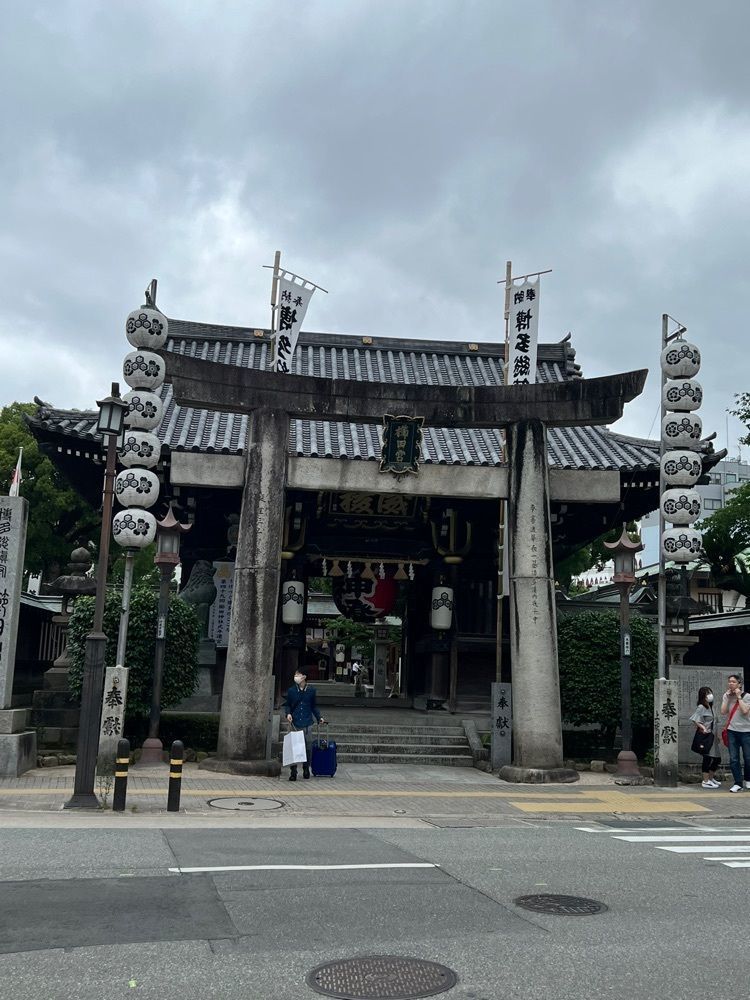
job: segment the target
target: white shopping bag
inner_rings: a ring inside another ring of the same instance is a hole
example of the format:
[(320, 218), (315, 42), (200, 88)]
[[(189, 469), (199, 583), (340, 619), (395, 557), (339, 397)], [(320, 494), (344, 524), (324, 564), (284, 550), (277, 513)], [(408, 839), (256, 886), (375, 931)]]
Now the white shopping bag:
[(283, 753), (282, 764), (285, 766), (307, 761), (307, 756), (304, 733), (301, 731), (291, 731), (284, 736), (283, 745)]

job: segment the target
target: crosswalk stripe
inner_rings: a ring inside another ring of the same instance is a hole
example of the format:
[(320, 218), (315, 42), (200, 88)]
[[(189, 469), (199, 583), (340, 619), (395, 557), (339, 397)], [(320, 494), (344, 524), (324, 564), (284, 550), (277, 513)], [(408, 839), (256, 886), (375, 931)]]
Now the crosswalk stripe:
[(728, 853), (738, 853), (747, 852), (750, 845), (746, 843), (741, 845), (734, 845), (730, 844), (719, 847), (702, 844), (698, 845), (693, 844), (689, 845), (662, 845), (658, 844), (652, 845), (658, 850), (681, 854), (703, 854), (710, 853), (710, 851), (720, 849)]
[(735, 861), (730, 861), (724, 862), (724, 866), (732, 868), (750, 868), (750, 861), (744, 860), (739, 860)]
[[(579, 831), (596, 834), (622, 834), (654, 831), (654, 826), (644, 827), (606, 828), (597, 828), (582, 826), (574, 828)], [(659, 827), (659, 833), (677, 832), (686, 832), (686, 826), (678, 827)], [(691, 826), (690, 830), (712, 833), (720, 832), (718, 828), (698, 826)], [(746, 832), (750, 833), (750, 829)]]
[(673, 842), (679, 843), (702, 842), (722, 842), (745, 841), (750, 848), (750, 837), (746, 834), (721, 834), (715, 835), (707, 834), (699, 835), (653, 835), (617, 836), (613, 839), (629, 842), (648, 843)]
[(704, 860), (716, 862), (728, 862), (726, 861), (739, 862), (750, 861), (750, 856), (737, 858), (733, 856), (706, 856)]

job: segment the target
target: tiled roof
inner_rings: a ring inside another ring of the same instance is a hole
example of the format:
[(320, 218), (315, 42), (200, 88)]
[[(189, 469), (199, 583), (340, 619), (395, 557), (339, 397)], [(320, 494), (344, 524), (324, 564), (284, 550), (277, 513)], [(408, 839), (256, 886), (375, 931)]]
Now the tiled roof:
[[(370, 338), (302, 332), (292, 367), (297, 374), (401, 383), (474, 385), (502, 385), (502, 345), (440, 342), (383, 338)], [(601, 427), (585, 428), (551, 428), (549, 432), (549, 460), (552, 467), (572, 469), (631, 469), (658, 466), (658, 443), (619, 435)], [(242, 453), (248, 417), (175, 405), (170, 384), (160, 390), (166, 409), (158, 434), (169, 450), (232, 454)], [(270, 331), (218, 326), (171, 320), (168, 350), (212, 361), (255, 368), (267, 367), (270, 356)], [(372, 460), (381, 458), (378, 426), (293, 419), (290, 423), (289, 453), (296, 456)], [(444, 429), (428, 427), (424, 429), (423, 460), (428, 464), (501, 465), (501, 432), (482, 429)], [(81, 439), (96, 440), (96, 412), (64, 411), (41, 405), (35, 425)], [(567, 341), (556, 344), (539, 344), (538, 381), (557, 382), (580, 377), (573, 350)]]

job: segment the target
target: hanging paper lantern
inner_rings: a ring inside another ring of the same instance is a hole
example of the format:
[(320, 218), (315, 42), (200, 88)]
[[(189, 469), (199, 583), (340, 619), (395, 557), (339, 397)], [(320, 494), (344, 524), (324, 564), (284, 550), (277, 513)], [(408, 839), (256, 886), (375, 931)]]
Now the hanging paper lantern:
[(454, 602), (454, 596), (453, 589), (448, 586), (441, 585), (432, 589), (432, 593), (430, 613), (430, 624), (433, 629), (442, 630), (446, 630), (450, 629), (452, 622)]
[(672, 411), (686, 412), (698, 409), (702, 403), (702, 386), (695, 379), (686, 378), (666, 382), (662, 391), (662, 401), (665, 408)]
[(352, 577), (338, 577), (334, 583), (333, 596), (337, 608), (345, 616), (357, 622), (371, 622), (388, 615), (394, 606), (398, 586), (392, 578), (378, 579), (364, 579), (358, 571), (354, 571)]
[(134, 467), (120, 472), (116, 477), (114, 489), (117, 500), (123, 507), (131, 507), (150, 508), (158, 500), (160, 487), (158, 476), (153, 472), (145, 468)]
[(678, 527), (664, 530), (662, 538), (662, 549), (665, 559), (679, 563), (687, 563), (695, 560), (700, 556), (702, 549), (702, 537), (700, 532), (688, 527)]
[(701, 449), (702, 422), (700, 417), (692, 413), (669, 413), (662, 420), (662, 438), (668, 448), (681, 448), (693, 449), (697, 451)]
[(145, 548), (153, 542), (156, 536), (157, 524), (155, 517), (148, 511), (136, 509), (119, 511), (113, 519), (112, 532), (115, 542), (125, 548)]
[(141, 466), (151, 469), (157, 465), (160, 457), (161, 443), (158, 437), (154, 434), (142, 431), (126, 430), (123, 439), (123, 443), (118, 452), (120, 463), (126, 467)]
[(663, 349), (661, 356), (661, 369), (668, 378), (691, 378), (697, 374), (701, 365), (701, 356), (698, 347), (686, 341), (675, 341)]
[(156, 389), (163, 384), (165, 375), (166, 366), (164, 360), (158, 355), (148, 350), (139, 350), (127, 354), (123, 363), (123, 376), (126, 383), (132, 388)]
[(692, 488), (673, 488), (665, 491), (661, 498), (661, 507), (665, 520), (675, 525), (683, 526), (692, 524), (701, 515), (701, 498), (699, 492)]
[(289, 625), (300, 625), (304, 619), (305, 591), (304, 582), (296, 580), (287, 580), (282, 584), (281, 597), (283, 623)]
[(665, 452), (660, 463), (666, 485), (670, 487), (677, 486), (693, 486), (702, 475), (702, 463), (700, 457), (694, 452), (683, 450), (672, 450)]
[(131, 312), (128, 316), (126, 322), (126, 335), (129, 342), (135, 348), (157, 349), (163, 347), (168, 338), (168, 319), (157, 309), (145, 306)]
[(123, 400), (128, 403), (128, 410), (125, 416), (125, 424), (127, 428), (146, 430), (152, 430), (160, 425), (163, 414), (163, 404), (161, 399), (156, 393), (145, 390), (134, 390), (123, 395)]

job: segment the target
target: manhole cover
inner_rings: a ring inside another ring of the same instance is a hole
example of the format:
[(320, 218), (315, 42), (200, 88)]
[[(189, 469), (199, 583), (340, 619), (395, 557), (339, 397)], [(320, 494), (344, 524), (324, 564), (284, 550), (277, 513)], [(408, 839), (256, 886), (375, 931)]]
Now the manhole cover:
[(518, 906), (535, 912), (551, 914), (572, 915), (591, 915), (607, 911), (606, 905), (598, 901), (582, 897), (563, 895), (535, 894), (516, 898), (515, 902)]
[(214, 808), (237, 811), (254, 811), (252, 812), (274, 810), (283, 807), (284, 803), (280, 801), (267, 798), (237, 797), (222, 797), (213, 799), (208, 801), (208, 805)]
[(318, 967), (307, 975), (307, 984), (317, 993), (343, 1000), (378, 1000), (385, 997), (391, 1000), (411, 1000), (415, 998), (431, 997), (451, 989), (458, 981), (456, 974), (447, 967), (426, 960), (388, 956), (366, 956), (328, 963)]

